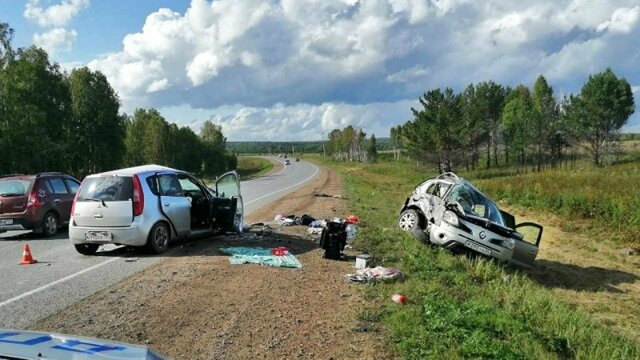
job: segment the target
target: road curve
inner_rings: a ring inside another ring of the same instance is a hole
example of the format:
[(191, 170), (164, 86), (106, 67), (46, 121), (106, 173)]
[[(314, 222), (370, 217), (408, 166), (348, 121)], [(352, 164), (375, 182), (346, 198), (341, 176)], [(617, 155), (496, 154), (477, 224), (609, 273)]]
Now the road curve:
[[(129, 248), (116, 246), (106, 246), (95, 256), (83, 256), (74, 251), (65, 231), (53, 238), (45, 239), (15, 232), (0, 234), (0, 328), (27, 329), (29, 325), (66, 307), (98, 291), (114, 284), (134, 274), (167, 257), (179, 255), (180, 247), (174, 247), (164, 254), (157, 256), (146, 255)], [(285, 167), (277, 173), (241, 183), (241, 189), (244, 201), (246, 215), (271, 202), (275, 201), (300, 187), (317, 175), (319, 169), (314, 165), (301, 160)], [(17, 265), (23, 250), (23, 246), (28, 243), (38, 264), (23, 266)]]

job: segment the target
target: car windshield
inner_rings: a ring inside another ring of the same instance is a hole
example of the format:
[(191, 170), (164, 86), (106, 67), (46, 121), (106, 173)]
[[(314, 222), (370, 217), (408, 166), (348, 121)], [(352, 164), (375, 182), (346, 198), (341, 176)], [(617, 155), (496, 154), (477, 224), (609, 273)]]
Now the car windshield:
[(0, 196), (19, 196), (26, 195), (32, 181), (26, 180), (17, 180), (13, 179), (11, 180), (0, 180)]
[(489, 199), (466, 182), (462, 182), (455, 185), (452, 189), (447, 199), (450, 202), (458, 202), (462, 207), (466, 213), (475, 216), (484, 218), (496, 224), (504, 226), (504, 220), (497, 206)]

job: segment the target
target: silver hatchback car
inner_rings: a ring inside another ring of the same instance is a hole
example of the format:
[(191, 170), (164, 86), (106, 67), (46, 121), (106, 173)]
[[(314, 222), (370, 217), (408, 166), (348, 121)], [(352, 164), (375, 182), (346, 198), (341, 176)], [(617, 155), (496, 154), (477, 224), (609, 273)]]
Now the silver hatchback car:
[(115, 244), (141, 247), (145, 246), (155, 253), (161, 253), (167, 251), (170, 240), (225, 231), (242, 231), (244, 225), (243, 218), (243, 204), (238, 173), (234, 172), (226, 173), (218, 178), (214, 188), (209, 188), (191, 173), (157, 165), (144, 165), (87, 176), (82, 183), (73, 203), (69, 228), (69, 237), (78, 252), (85, 255), (93, 255), (101, 244)]
[(418, 239), (426, 243), (436, 244), (455, 251), (467, 250), (489, 257), (527, 267), (532, 265), (538, 253), (543, 227), (535, 223), (527, 222), (516, 224), (514, 216), (501, 209), (492, 201), (467, 181), (452, 173), (445, 173), (435, 178), (429, 179), (416, 186), (411, 196), (406, 199), (401, 209), (398, 224), (401, 229), (409, 232)]

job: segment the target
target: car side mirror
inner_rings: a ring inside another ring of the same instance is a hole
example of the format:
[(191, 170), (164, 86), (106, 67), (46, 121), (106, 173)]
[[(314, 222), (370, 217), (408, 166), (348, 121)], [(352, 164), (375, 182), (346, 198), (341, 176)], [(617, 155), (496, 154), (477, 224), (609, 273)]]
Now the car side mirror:
[(445, 206), (447, 209), (452, 211), (456, 213), (461, 216), (465, 216), (465, 212), (464, 209), (460, 203), (456, 201), (450, 201), (452, 202), (447, 202)]

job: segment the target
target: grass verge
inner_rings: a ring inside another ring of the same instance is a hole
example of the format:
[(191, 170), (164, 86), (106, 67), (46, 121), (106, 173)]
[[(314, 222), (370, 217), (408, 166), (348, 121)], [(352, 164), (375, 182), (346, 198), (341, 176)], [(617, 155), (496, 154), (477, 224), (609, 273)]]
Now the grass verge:
[(271, 170), (274, 165), (269, 161), (265, 159), (260, 157), (248, 156), (238, 156), (238, 162), (237, 171), (243, 181), (248, 180), (259, 177), (265, 174)]
[[(416, 184), (425, 178), (434, 175), (412, 165), (385, 162), (376, 164), (338, 164), (316, 159), (340, 172), (345, 182), (352, 212), (364, 219), (358, 235), (360, 248), (370, 250), (379, 265), (399, 267), (409, 275), (403, 283), (379, 284), (367, 288), (367, 294), (373, 301), (362, 311), (361, 318), (370, 321), (381, 321), (388, 327), (391, 342), (402, 356), (409, 359), (442, 358), (554, 359), (559, 358), (600, 359), (619, 359), (640, 358), (638, 343), (615, 334), (609, 329), (593, 321), (588, 315), (557, 299), (552, 292), (540, 286), (518, 270), (506, 267), (489, 260), (452, 255), (447, 251), (422, 245), (395, 227), (399, 207)], [(411, 302), (404, 307), (390, 302), (389, 296), (397, 292), (407, 295)]]

